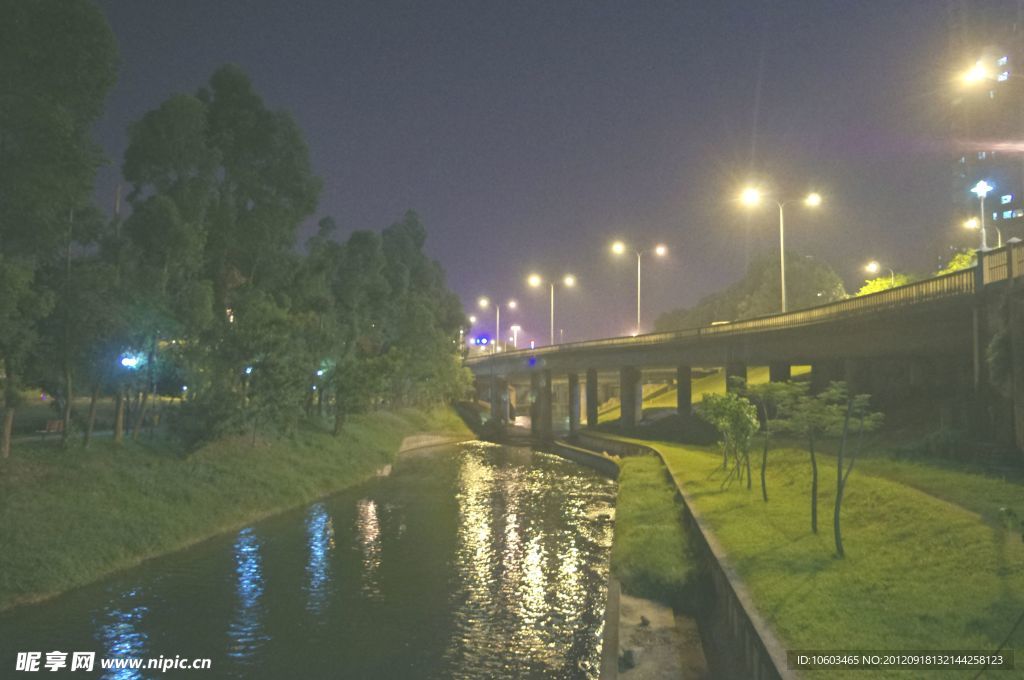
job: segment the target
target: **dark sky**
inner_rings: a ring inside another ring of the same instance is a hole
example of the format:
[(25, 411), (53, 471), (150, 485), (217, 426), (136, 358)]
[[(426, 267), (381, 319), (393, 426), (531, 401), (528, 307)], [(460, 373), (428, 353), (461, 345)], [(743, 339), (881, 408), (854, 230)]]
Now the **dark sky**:
[[(418, 210), (428, 229), (428, 250), (446, 269), (450, 284), (471, 311), (479, 294), (519, 299), (521, 312), (501, 319), (506, 328), (513, 318), (542, 345), (547, 339), (547, 296), (525, 288), (526, 273), (577, 274), (580, 288), (556, 298), (557, 324), (571, 340), (630, 332), (635, 312), (635, 260), (612, 260), (606, 247), (614, 236), (645, 247), (663, 240), (673, 251), (667, 260), (645, 263), (645, 326), (660, 312), (689, 304), (741, 277), (748, 253), (768, 252), (778, 244), (775, 207), (750, 218), (733, 201), (740, 184), (750, 175), (765, 179), (788, 197), (816, 188), (827, 203), (812, 215), (797, 205), (787, 211), (787, 246), (830, 262), (856, 290), (863, 262), (876, 257), (898, 270), (929, 270), (948, 246), (972, 243), (951, 212), (948, 136), (949, 60), (946, 48), (945, 3), (934, 0), (681, 1), (671, 2), (371, 2), (236, 0), (99, 0), (119, 42), (123, 66), (96, 134), (113, 162), (101, 172), (97, 188), (104, 204), (111, 204), (129, 124), (174, 92), (193, 92), (224, 62), (240, 63), (270, 107), (290, 110), (307, 137), (315, 170), (325, 180), (318, 216), (333, 215), (344, 230), (384, 228), (410, 208)], [(301, 242), (311, 233), (315, 218), (304, 229)]]

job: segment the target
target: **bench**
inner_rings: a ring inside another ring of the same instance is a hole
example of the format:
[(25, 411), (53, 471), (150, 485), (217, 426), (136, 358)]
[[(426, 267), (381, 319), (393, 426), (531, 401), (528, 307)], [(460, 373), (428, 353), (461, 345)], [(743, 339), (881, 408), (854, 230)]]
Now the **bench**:
[(41, 440), (45, 440), (46, 435), (52, 433), (59, 434), (64, 431), (64, 420), (47, 420), (43, 429), (37, 430), (37, 431), (41, 436)]

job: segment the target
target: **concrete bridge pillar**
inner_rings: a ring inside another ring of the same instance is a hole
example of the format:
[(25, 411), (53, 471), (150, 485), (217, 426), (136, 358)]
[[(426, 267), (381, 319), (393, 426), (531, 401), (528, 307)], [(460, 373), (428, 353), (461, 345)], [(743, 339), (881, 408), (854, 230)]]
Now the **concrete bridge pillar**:
[(598, 407), (599, 403), (598, 390), (598, 374), (596, 369), (587, 369), (586, 374), (586, 408), (587, 426), (592, 428), (598, 424)]
[(741, 362), (728, 362), (725, 367), (726, 392), (733, 392), (737, 389), (734, 384), (734, 378), (741, 378), (745, 384), (747, 377), (747, 365)]
[(531, 435), (537, 438), (540, 434), (540, 416), (539, 403), (541, 387), (540, 386), (541, 375), (537, 372), (530, 373), (530, 394), (529, 399), (530, 407), (529, 407), (531, 426)]
[(633, 367), (625, 367), (620, 370), (620, 392), (621, 418), (620, 422), (623, 427), (635, 427), (642, 417), (642, 386), (641, 371)]
[(491, 395), (491, 418), (499, 422), (506, 423), (509, 419), (509, 387), (507, 381), (497, 377), (491, 379), (490, 391)]
[(791, 365), (787, 362), (771, 362), (769, 365), (769, 378), (770, 382), (785, 382), (791, 380)]
[(546, 440), (550, 439), (552, 435), (553, 423), (552, 413), (553, 403), (552, 377), (550, 370), (542, 370), (540, 377), (540, 389), (537, 401), (537, 406), (539, 425), (537, 434), (541, 439)]
[(689, 415), (692, 411), (692, 383), (691, 366), (687, 365), (678, 365), (676, 372), (677, 398), (677, 413), (682, 416)]
[(860, 359), (846, 359), (844, 362), (842, 379), (846, 382), (849, 394), (869, 394), (873, 392), (872, 383), (872, 365), (870, 360)]
[(570, 434), (577, 432), (580, 429), (581, 401), (579, 377), (577, 373), (570, 373), (568, 376), (568, 421)]

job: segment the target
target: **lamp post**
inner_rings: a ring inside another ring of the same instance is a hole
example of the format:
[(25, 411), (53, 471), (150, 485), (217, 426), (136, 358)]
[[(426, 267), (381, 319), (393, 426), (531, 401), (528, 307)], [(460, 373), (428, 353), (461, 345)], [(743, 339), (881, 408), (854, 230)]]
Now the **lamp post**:
[[(549, 343), (554, 346), (554, 301), (555, 281), (548, 281), (550, 289), (550, 328)], [(527, 282), (530, 287), (539, 288), (545, 281), (539, 274), (533, 273), (528, 276)], [(561, 281), (562, 285), (567, 288), (573, 288), (576, 284), (576, 279), (574, 275), (570, 274), (566, 274)]]
[[(500, 351), (498, 346), (501, 336), (501, 332), (500, 313), (502, 305), (498, 302), (495, 306), (495, 333), (494, 342), (492, 346), (492, 353), (497, 353)], [(486, 297), (479, 297), (478, 304), (481, 309), (486, 309), (490, 304), (490, 300)], [(506, 306), (509, 310), (513, 310), (517, 308), (517, 302), (514, 299), (507, 301)]]
[[(779, 212), (780, 273), (781, 310), (784, 314), (787, 310), (787, 303), (785, 273), (784, 226), (784, 206), (795, 201), (793, 199), (779, 201), (775, 199)], [(758, 206), (764, 199), (764, 192), (756, 187), (747, 187), (740, 193), (740, 201), (746, 206), (752, 208)], [(820, 206), (822, 202), (822, 196), (816, 192), (811, 192), (802, 199), (804, 206), (814, 208)]]
[(888, 267), (882, 267), (878, 261), (873, 260), (867, 263), (864, 267), (865, 271), (873, 275), (877, 275), (882, 269), (887, 269), (890, 271), (891, 279), (891, 287), (895, 287), (895, 275), (893, 270)]
[[(638, 249), (634, 251), (637, 258), (637, 293), (636, 316), (636, 331), (638, 335), (641, 330), (641, 263), (642, 257), (647, 251)], [(621, 241), (615, 241), (611, 246), (612, 253), (616, 255), (621, 255), (625, 253), (627, 249), (626, 244)], [(653, 252), (659, 257), (664, 257), (667, 253), (667, 247), (662, 244), (658, 244), (653, 248)]]
[(980, 201), (980, 221), (981, 243), (981, 250), (987, 250), (986, 229), (986, 217), (984, 205), (986, 195), (996, 187), (989, 184), (986, 180), (982, 179), (975, 186), (970, 189), (971, 192), (977, 195)]
[[(964, 220), (963, 224), (964, 228), (971, 230), (980, 230), (981, 226), (979, 219), (975, 217)], [(993, 225), (997, 232), (997, 247), (1002, 247), (1003, 243), (1001, 231), (997, 226)]]
[(514, 349), (518, 349), (518, 334), (521, 329), (521, 326), (517, 324), (513, 324), (510, 328), (512, 335), (512, 340)]

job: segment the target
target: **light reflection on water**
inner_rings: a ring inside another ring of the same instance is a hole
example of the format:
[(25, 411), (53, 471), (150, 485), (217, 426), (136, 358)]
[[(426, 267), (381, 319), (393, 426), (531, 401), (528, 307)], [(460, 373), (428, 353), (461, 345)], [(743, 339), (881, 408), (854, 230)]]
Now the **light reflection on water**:
[(268, 638), (262, 628), (263, 609), (260, 602), (264, 592), (264, 587), (260, 549), (260, 542), (251, 526), (240, 531), (234, 545), (237, 606), (234, 617), (229, 626), (228, 633), (230, 640), (228, 655), (236, 659), (245, 661), (251, 659)]
[(380, 523), (377, 503), (370, 499), (360, 499), (357, 504), (356, 530), (363, 556), (362, 585), (364, 593), (373, 600), (381, 596), (381, 591), (377, 575), (381, 565), (381, 553), (382, 549)]
[[(149, 608), (139, 602), (143, 600), (143, 593), (136, 587), (119, 594), (112, 606), (104, 612), (102, 620), (98, 621), (98, 633), (104, 652), (103, 656), (109, 658), (140, 657), (147, 655), (148, 637), (142, 625)], [(102, 676), (103, 680), (138, 680), (143, 677), (139, 669), (111, 669)]]
[(306, 523), (309, 551), (309, 556), (306, 568), (308, 580), (306, 587), (307, 593), (307, 610), (315, 614), (322, 614), (329, 599), (332, 587), (330, 556), (335, 546), (333, 521), (323, 503), (318, 503), (311, 507), (307, 516)]

